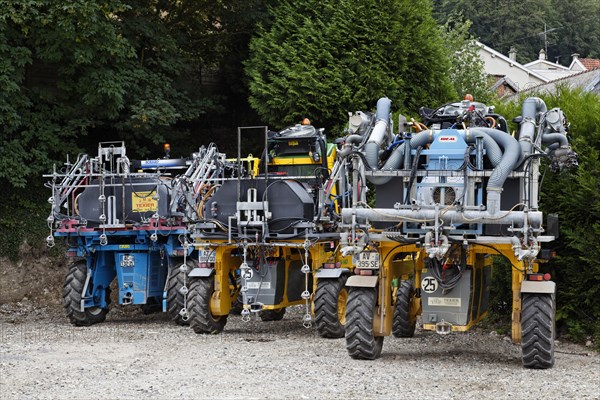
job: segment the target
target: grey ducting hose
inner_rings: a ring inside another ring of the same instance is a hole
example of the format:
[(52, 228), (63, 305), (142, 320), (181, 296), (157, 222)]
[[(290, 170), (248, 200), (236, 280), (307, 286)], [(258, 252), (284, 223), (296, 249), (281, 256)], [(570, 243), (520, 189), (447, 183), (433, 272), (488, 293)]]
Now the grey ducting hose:
[(503, 155), (502, 151), (495, 140), (490, 137), (487, 133), (480, 131), (473, 129), (466, 132), (464, 136), (465, 141), (470, 144), (476, 143), (476, 138), (481, 137), (483, 141), (483, 145), (486, 152), (486, 157), (490, 160), (491, 164), (495, 167), (499, 164), (502, 159)]
[(378, 170), (379, 148), (388, 134), (389, 118), (391, 107), (391, 99), (384, 97), (379, 99), (377, 103), (376, 122), (372, 131), (364, 148), (365, 158), (371, 169)]
[(546, 144), (551, 145), (558, 142), (561, 148), (562, 147), (568, 147), (569, 145), (567, 137), (563, 134), (559, 133), (553, 133), (549, 134), (544, 134), (542, 137), (542, 143)]
[(537, 116), (540, 112), (544, 113), (548, 110), (545, 103), (542, 99), (535, 97), (530, 97), (523, 102), (522, 109), (522, 115), (523, 119), (520, 125), (519, 136), (519, 142), (521, 150), (521, 160), (531, 154), (533, 138), (535, 133)]
[[(406, 143), (403, 143), (394, 149), (384, 165), (381, 169), (382, 171), (395, 170), (399, 168), (404, 158), (404, 154)], [(419, 133), (410, 140), (410, 145), (412, 149), (431, 143), (433, 136), (432, 131), (428, 130)], [(378, 177), (370, 176), (366, 178), (372, 183), (376, 185), (381, 185), (390, 181), (392, 177)]]
[(487, 209), (490, 214), (495, 214), (500, 211), (500, 195), (505, 181), (510, 173), (517, 165), (521, 156), (521, 147), (517, 141), (511, 136), (504, 132), (495, 129), (487, 128), (477, 128), (470, 130), (474, 135), (480, 132), (488, 134), (494, 140), (504, 149), (503, 157), (499, 164), (495, 167), (490, 177), (486, 188), (487, 194)]
[(487, 128), (475, 128), (470, 131), (475, 135), (480, 132), (488, 135), (504, 149), (502, 159), (495, 168), (488, 182), (488, 189), (490, 188), (501, 189), (510, 172), (514, 170), (520, 157), (520, 147), (518, 142), (511, 136), (504, 132), (495, 129)]

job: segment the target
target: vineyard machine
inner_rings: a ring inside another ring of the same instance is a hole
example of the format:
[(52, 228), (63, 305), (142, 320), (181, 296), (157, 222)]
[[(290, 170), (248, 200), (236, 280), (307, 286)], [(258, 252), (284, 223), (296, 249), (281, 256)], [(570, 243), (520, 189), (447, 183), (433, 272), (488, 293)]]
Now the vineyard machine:
[[(491, 255), (498, 254), (508, 259), (512, 266), (512, 341), (522, 342), (523, 362), (526, 367), (549, 368), (554, 364), (554, 331), (555, 285), (548, 275), (539, 273), (538, 257), (541, 244), (553, 240), (557, 233), (556, 219), (551, 217), (545, 227), (538, 206), (541, 158), (549, 158), (552, 170), (559, 170), (577, 165), (576, 155), (569, 146), (566, 134), (568, 125), (561, 109), (548, 109), (540, 98), (527, 98), (523, 104), (518, 136), (509, 134), (506, 120), (486, 105), (469, 100), (447, 104), (433, 110), (421, 108), (423, 122), (408, 124), (403, 116), (399, 116), (399, 134), (392, 134), (390, 116), (390, 99), (383, 98), (378, 101), (376, 115), (358, 112), (350, 118), (351, 131), (339, 155), (352, 161), (352, 205), (341, 210), (341, 255), (354, 257), (354, 274), (347, 280), (346, 345), (351, 358), (372, 359), (380, 357), (384, 336), (409, 337), (414, 336), (416, 317), (421, 314), (424, 329), (444, 334), (467, 330), (483, 318), (488, 310), (491, 276)], [(368, 182), (376, 192), (374, 207), (367, 200)], [(406, 132), (409, 124), (414, 132)]]
[[(239, 314), (247, 322), (254, 316), (268, 322), (282, 319), (288, 306), (303, 305), (303, 326), (315, 326), (320, 337), (344, 338), (351, 358), (372, 359), (380, 357), (384, 336), (413, 337), (419, 315), (424, 329), (443, 334), (468, 330), (487, 314), (493, 254), (505, 257), (512, 266), (512, 341), (522, 343), (524, 366), (532, 368), (550, 368), (554, 362), (555, 283), (539, 269), (541, 244), (552, 241), (558, 233), (557, 217), (550, 214), (545, 222), (538, 206), (541, 159), (546, 158), (554, 171), (578, 165), (566, 135), (568, 124), (560, 108), (548, 110), (540, 98), (527, 98), (523, 104), (518, 134), (510, 134), (506, 120), (487, 105), (469, 100), (446, 104), (436, 109), (420, 109), (422, 122), (409, 122), (401, 114), (394, 134), (390, 99), (381, 98), (374, 113), (358, 111), (350, 115), (347, 136), (328, 144), (324, 132), (305, 122), (274, 133), (266, 127), (238, 128), (238, 158), (228, 158), (213, 145), (202, 147), (188, 159), (169, 159), (129, 161), (123, 143), (100, 143), (97, 157), (82, 156), (49, 175), (52, 189), (49, 246), (59, 236), (66, 240), (68, 256), (74, 257), (64, 285), (64, 304), (69, 320), (76, 325), (90, 325), (104, 320), (109, 308), (111, 284), (116, 277), (119, 304), (140, 304), (145, 312), (165, 310), (172, 321), (189, 325), (197, 333), (221, 333), (230, 314)], [(241, 140), (251, 130), (265, 137), (262, 157), (241, 157)]]

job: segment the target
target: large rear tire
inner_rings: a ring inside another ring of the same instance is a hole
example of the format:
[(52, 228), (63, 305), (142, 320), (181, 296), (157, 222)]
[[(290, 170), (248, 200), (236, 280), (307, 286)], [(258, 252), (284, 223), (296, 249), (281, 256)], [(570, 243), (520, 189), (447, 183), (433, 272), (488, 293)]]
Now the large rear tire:
[(522, 311), (521, 320), (522, 342), (522, 359), (524, 367), (528, 368), (543, 369), (551, 368), (554, 364), (555, 310), (554, 294), (534, 293), (522, 293)]
[[(63, 302), (66, 314), (71, 324), (78, 326), (88, 326), (105, 321), (108, 308), (94, 307), (85, 308), (82, 312), (81, 307), (82, 293), (84, 288), (88, 272), (86, 260), (79, 260), (71, 265), (65, 278), (65, 282), (63, 288)], [(105, 297), (108, 306), (110, 300), (110, 288), (105, 288)]]
[(217, 334), (223, 331), (225, 325), (227, 320), (227, 316), (213, 316), (210, 309), (210, 303), (213, 292), (214, 277), (208, 278), (196, 278), (192, 280), (189, 285), (188, 301), (187, 302), (188, 307), (187, 310), (189, 318), (189, 323), (194, 332), (200, 334)]
[(383, 336), (374, 336), (374, 317), (376, 310), (376, 304), (377, 292), (376, 288), (352, 287), (349, 289), (346, 313), (346, 326), (345, 331), (346, 347), (350, 356), (355, 359), (365, 359), (372, 360), (378, 358), (381, 354), (383, 343)]
[(315, 321), (318, 334), (322, 337), (327, 338), (339, 338), (344, 337), (346, 321), (346, 305), (348, 297), (348, 292), (345, 286), (347, 276), (342, 276), (336, 279), (319, 279), (317, 285), (314, 303), (315, 311)]
[(394, 337), (401, 338), (408, 338), (414, 336), (416, 325), (416, 315), (411, 315), (411, 306), (413, 301), (415, 301), (415, 291), (412, 282), (408, 280), (403, 280), (397, 291), (395, 309), (393, 319), (392, 333)]
[[(188, 269), (185, 273), (180, 269), (183, 264), (183, 262), (178, 263), (170, 270), (167, 287), (167, 315), (169, 319), (179, 325), (184, 326), (189, 324), (188, 320), (184, 320), (180, 312), (184, 307), (184, 296), (180, 290), (184, 285), (184, 276), (192, 270), (195, 266), (193, 261), (189, 260), (188, 259), (187, 264)], [(190, 285), (189, 279), (186, 279), (188, 290)]]

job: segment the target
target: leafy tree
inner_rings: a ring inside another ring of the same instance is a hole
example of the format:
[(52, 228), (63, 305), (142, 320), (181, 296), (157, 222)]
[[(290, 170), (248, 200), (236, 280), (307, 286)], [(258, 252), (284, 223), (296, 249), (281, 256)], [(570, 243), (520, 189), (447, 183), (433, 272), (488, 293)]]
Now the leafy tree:
[(511, 45), (517, 49), (517, 61), (524, 63), (537, 59), (539, 50), (545, 47), (545, 39), (548, 43), (548, 59), (553, 61), (558, 57), (562, 63), (568, 65), (571, 53), (579, 53), (585, 57), (600, 57), (600, 0), (576, 0), (572, 1), (554, 0), (526, 0), (517, 2), (504, 0), (497, 1), (471, 0), (443, 0), (435, 3), (435, 15), (441, 23), (451, 20), (456, 11), (461, 11), (466, 18), (472, 21), (471, 33), (485, 44), (507, 55)]
[(306, 0), (300, 1), (280, 0), (268, 8), (271, 17), (270, 25), (261, 25), (250, 44), (250, 57), (246, 64), (246, 72), (249, 78), (250, 104), (267, 123), (277, 126), (293, 123), (306, 116), (327, 128), (338, 127), (343, 123), (347, 111), (371, 108), (378, 97), (389, 96), (397, 107), (414, 110), (423, 105), (435, 105), (452, 97), (453, 93), (447, 74), (449, 65), (436, 24), (432, 18), (429, 0), (412, 1), (390, 0), (383, 2), (373, 0), (363, 1)]
[(0, 73), (4, 88), (0, 100), (0, 121), (3, 131), (0, 155), (0, 176), (14, 186), (23, 186), (27, 178), (46, 170), (56, 153), (75, 148), (75, 139), (92, 130), (105, 140), (111, 137), (125, 139), (137, 146), (162, 140), (162, 133), (178, 121), (195, 119), (207, 106), (205, 101), (177, 81), (180, 76), (194, 75), (192, 58), (176, 40), (176, 29), (167, 24), (166, 11), (146, 2), (113, 0), (102, 2), (74, 1), (66, 3), (47, 0), (3, 1), (0, 13), (0, 30), (3, 45), (0, 49), (4, 67)]
[[(216, 124), (231, 124), (231, 113), (225, 119), (218, 114), (230, 97), (237, 99), (242, 83), (242, 61), (254, 24), (263, 13), (262, 0), (237, 1), (185, 0), (108, 0), (102, 1), (0, 0), (0, 184), (4, 189), (0, 210), (4, 217), (0, 223), (0, 255), (18, 248), (24, 234), (32, 232), (31, 222), (7, 211), (19, 207), (35, 215), (40, 207), (45, 208), (47, 195), (41, 188), (40, 174), (48, 171), (55, 160), (64, 160), (65, 153), (73, 155), (80, 151), (93, 152), (98, 141), (125, 140), (131, 157), (147, 157), (165, 138), (182, 144), (181, 155), (204, 143), (204, 138), (191, 140), (190, 130), (206, 125), (206, 115), (217, 115)], [(205, 85), (207, 75), (228, 76), (221, 84)], [(242, 102), (241, 109), (250, 109)]]
[(458, 10), (462, 11), (464, 17), (472, 22), (471, 33), (485, 44), (504, 54), (508, 54), (510, 47), (514, 46), (517, 50), (517, 61), (525, 63), (537, 58), (538, 52), (543, 46), (543, 37), (538, 34), (544, 30), (544, 22), (549, 23), (555, 20), (555, 15), (551, 0), (525, 0), (517, 2), (505, 0), (494, 1), (476, 0), (443, 0), (437, 3), (436, 10), (438, 21), (444, 22)]
[(461, 97), (468, 93), (472, 94), (477, 101), (485, 102), (489, 102), (493, 96), (492, 92), (489, 88), (489, 79), (484, 69), (484, 62), (479, 56), (479, 48), (476, 43), (476, 41), (469, 32), (471, 22), (463, 20), (462, 16), (460, 15), (447, 22), (443, 27), (442, 34), (450, 62), (450, 79), (457, 94)]
[(559, 57), (559, 61), (568, 66), (571, 60), (570, 57), (573, 53), (580, 53), (582, 57), (600, 58), (600, 0), (570, 0), (572, 1), (552, 0), (553, 5), (559, 17), (549, 27), (558, 29), (553, 34), (549, 47), (549, 59), (554, 61), (555, 57)]

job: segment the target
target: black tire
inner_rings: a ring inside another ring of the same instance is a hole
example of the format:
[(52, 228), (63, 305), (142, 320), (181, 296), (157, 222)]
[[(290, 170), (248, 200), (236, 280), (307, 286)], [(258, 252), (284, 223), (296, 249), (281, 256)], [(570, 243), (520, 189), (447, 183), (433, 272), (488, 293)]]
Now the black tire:
[(396, 301), (393, 319), (392, 333), (394, 337), (401, 338), (408, 338), (414, 336), (416, 325), (416, 315), (411, 316), (410, 313), (411, 304), (414, 300), (415, 291), (412, 282), (407, 280), (403, 280), (396, 294)]
[(240, 315), (243, 310), (243, 295), (241, 291), (241, 277), (233, 278), (230, 274), (230, 284), (235, 285), (237, 294), (234, 293), (235, 299), (232, 304), (229, 314), (232, 315)]
[(269, 310), (264, 310), (260, 311), (259, 315), (262, 321), (265, 322), (278, 321), (282, 320), (286, 312), (286, 308), (279, 308), (281, 309)]
[(346, 327), (345, 331), (346, 347), (350, 356), (355, 359), (365, 359), (372, 360), (378, 358), (381, 353), (383, 342), (383, 336), (376, 337), (374, 334), (374, 317), (376, 310), (376, 304), (377, 292), (375, 288), (351, 287), (349, 289), (346, 313)]
[(554, 364), (555, 306), (554, 295), (550, 294), (534, 293), (522, 293), (522, 311), (521, 320), (522, 342), (522, 359), (524, 367), (528, 368), (543, 369), (551, 368)]
[(335, 279), (320, 279), (318, 280), (314, 303), (315, 317), (315, 322), (318, 334), (324, 338), (340, 338), (344, 337), (346, 320), (346, 305), (348, 294), (345, 284), (347, 279), (346, 275)]
[[(169, 319), (179, 325), (184, 326), (190, 324), (180, 315), (180, 311), (184, 308), (184, 296), (180, 291), (184, 284), (184, 274), (180, 269), (184, 262), (179, 262), (170, 271), (168, 279), (167, 290), (167, 315)], [(195, 267), (193, 260), (188, 260), (187, 264), (188, 268), (187, 274)], [(188, 289), (189, 291), (190, 281), (186, 280)]]
[(240, 315), (243, 310), (243, 298), (241, 292), (236, 298), (236, 299), (233, 303), (230, 310), (230, 315)]
[(189, 323), (194, 332), (200, 334), (218, 334), (223, 330), (227, 320), (227, 316), (223, 316), (213, 317), (210, 310), (210, 302), (213, 291), (213, 287), (214, 277), (208, 278), (198, 278), (192, 279), (189, 285), (188, 302), (188, 309)]
[[(63, 288), (63, 302), (66, 313), (70, 323), (76, 326), (88, 326), (105, 321), (108, 308), (103, 308), (97, 307), (87, 308), (81, 311), (81, 305), (82, 293), (87, 276), (87, 264), (85, 260), (80, 260), (71, 265), (65, 278), (65, 282)], [(110, 289), (106, 288), (106, 299), (108, 305), (110, 302)]]

